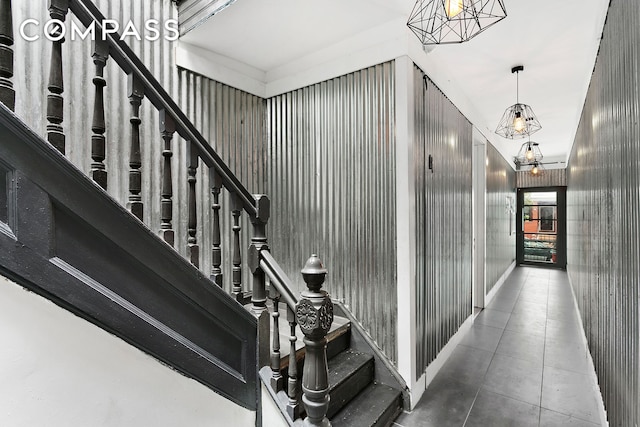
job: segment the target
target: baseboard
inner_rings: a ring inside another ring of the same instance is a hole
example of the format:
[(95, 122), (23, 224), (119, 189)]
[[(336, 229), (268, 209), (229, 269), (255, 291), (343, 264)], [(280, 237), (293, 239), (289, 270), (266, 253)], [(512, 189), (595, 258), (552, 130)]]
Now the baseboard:
[(486, 295), (485, 302), (485, 307), (488, 306), (491, 301), (495, 296), (504, 284), (509, 275), (512, 273), (516, 266), (516, 262), (514, 260), (511, 264), (498, 280), (493, 287), (490, 292)]
[(435, 377), (450, 357), (457, 346), (464, 338), (471, 328), (473, 324), (474, 315), (470, 315), (465, 321), (438, 354), (436, 358), (430, 363), (422, 376), (417, 380), (415, 388), (411, 392), (411, 408), (413, 409)]
[[(595, 379), (595, 384), (598, 384), (598, 389), (600, 398), (598, 401), (598, 410), (600, 418), (600, 426), (609, 426), (607, 418), (606, 409), (603, 402), (602, 398), (602, 394), (599, 388), (599, 383), (594, 367), (593, 359), (590, 351), (588, 351), (588, 356), (590, 367), (591, 376), (594, 381)], [(581, 326), (583, 326), (581, 329), (581, 334), (583, 342), (586, 346), (587, 350), (589, 350), (589, 344), (586, 337), (584, 330), (584, 325), (581, 313), (577, 303), (577, 301), (570, 275), (567, 269), (567, 276), (569, 281), (570, 287), (572, 293), (575, 311), (577, 312)]]

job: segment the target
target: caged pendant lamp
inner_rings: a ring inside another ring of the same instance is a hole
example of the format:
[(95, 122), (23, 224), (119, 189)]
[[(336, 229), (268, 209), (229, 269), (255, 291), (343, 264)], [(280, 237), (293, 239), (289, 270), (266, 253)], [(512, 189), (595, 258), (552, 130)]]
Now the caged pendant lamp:
[(417, 0), (408, 20), (407, 25), (418, 38), (423, 45), (459, 43), (467, 41), (507, 16), (503, 0)]
[(516, 73), (517, 84), (516, 91), (516, 104), (507, 108), (495, 132), (503, 137), (511, 139), (525, 137), (530, 135), (541, 129), (542, 127), (535, 114), (530, 106), (519, 102), (519, 72), (524, 70), (524, 66), (520, 65), (512, 68), (512, 73)]
[(522, 145), (515, 159), (516, 163), (520, 165), (525, 165), (532, 164), (535, 162), (539, 162), (543, 159), (543, 155), (541, 151), (540, 146), (537, 142), (533, 142), (530, 140)]

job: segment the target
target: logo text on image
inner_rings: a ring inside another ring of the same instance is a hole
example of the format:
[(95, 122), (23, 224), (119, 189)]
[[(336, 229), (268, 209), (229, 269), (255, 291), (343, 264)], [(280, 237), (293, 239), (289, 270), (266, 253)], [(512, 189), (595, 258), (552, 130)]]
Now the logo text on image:
[[(95, 20), (87, 28), (83, 28), (73, 21), (68, 25), (57, 19), (48, 20), (43, 25), (36, 19), (26, 19), (19, 27), (20, 36), (27, 41), (37, 41), (43, 36), (51, 41), (59, 41), (68, 36), (72, 40), (80, 39), (84, 40), (88, 38), (95, 41), (98, 36), (103, 40), (107, 39), (108, 34), (117, 35), (121, 27), (118, 21), (111, 19), (105, 19), (100, 23), (103, 30), (99, 33)], [(125, 40), (129, 38), (134, 38), (141, 42), (143, 38), (148, 41), (155, 41), (163, 38), (168, 41), (175, 41), (179, 38), (178, 21), (174, 19), (167, 20), (163, 23), (155, 19), (146, 20), (142, 32), (132, 21), (128, 21), (120, 35), (120, 40)]]

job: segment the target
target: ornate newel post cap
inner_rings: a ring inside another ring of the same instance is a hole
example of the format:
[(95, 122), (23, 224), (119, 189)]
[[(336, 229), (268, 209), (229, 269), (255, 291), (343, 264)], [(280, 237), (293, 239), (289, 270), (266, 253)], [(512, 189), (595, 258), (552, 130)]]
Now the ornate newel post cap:
[(310, 290), (314, 292), (319, 292), (320, 289), (325, 280), (325, 278), (327, 271), (322, 262), (316, 254), (312, 254), (310, 258), (306, 262), (305, 266), (301, 271), (303, 278), (307, 285)]

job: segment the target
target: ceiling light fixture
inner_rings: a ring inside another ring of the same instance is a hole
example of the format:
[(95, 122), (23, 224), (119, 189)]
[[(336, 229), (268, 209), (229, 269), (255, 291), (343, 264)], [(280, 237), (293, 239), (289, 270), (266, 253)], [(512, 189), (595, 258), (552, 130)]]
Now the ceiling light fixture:
[(538, 162), (534, 162), (530, 170), (531, 175), (536, 176), (536, 177), (539, 176), (543, 175), (544, 171), (544, 169), (543, 164)]
[(408, 20), (407, 25), (418, 38), (423, 45), (459, 43), (467, 41), (507, 16), (503, 0), (417, 0)]
[(517, 82), (516, 89), (516, 104), (507, 108), (495, 132), (503, 137), (511, 139), (525, 137), (534, 133), (541, 129), (542, 127), (530, 106), (526, 104), (519, 103), (519, 72), (524, 70), (524, 66), (520, 65), (512, 68), (512, 73), (516, 73)]
[(522, 145), (515, 159), (514, 159), (517, 165), (524, 165), (531, 164), (535, 162), (539, 162), (543, 159), (543, 155), (541, 151), (540, 146), (537, 142), (533, 142), (529, 140)]

